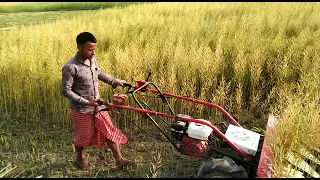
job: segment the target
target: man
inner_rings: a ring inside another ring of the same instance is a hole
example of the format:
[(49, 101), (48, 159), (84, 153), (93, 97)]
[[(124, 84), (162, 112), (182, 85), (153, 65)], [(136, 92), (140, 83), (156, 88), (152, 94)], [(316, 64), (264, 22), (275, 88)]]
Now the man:
[(117, 79), (108, 75), (101, 71), (95, 58), (96, 44), (97, 40), (90, 32), (81, 32), (76, 38), (78, 53), (64, 65), (62, 69), (62, 76), (61, 87), (62, 95), (69, 99), (70, 103), (71, 114), (74, 130), (74, 143), (77, 155), (76, 156), (76, 161), (79, 167), (85, 170), (91, 170), (90, 163), (83, 153), (84, 148), (90, 146), (97, 146), (101, 149), (106, 141), (108, 146), (112, 151), (118, 168), (124, 165), (132, 165), (136, 162), (123, 158), (119, 149), (119, 144), (125, 144), (128, 140), (117, 128), (113, 126), (112, 122), (107, 112), (103, 111), (98, 113), (97, 108), (99, 106), (99, 102), (103, 102), (99, 95), (98, 86), (98, 79), (110, 85), (114, 88), (118, 86), (123, 86), (126, 81)]

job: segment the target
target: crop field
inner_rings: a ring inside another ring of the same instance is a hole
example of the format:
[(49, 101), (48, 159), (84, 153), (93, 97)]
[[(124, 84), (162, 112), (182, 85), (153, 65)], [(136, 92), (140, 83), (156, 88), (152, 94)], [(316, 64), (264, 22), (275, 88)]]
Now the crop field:
[[(310, 150), (320, 148), (320, 105), (320, 58), (320, 3), (302, 2), (267, 2), (263, 3), (245, 2), (175, 2), (107, 4), (96, 4), (92, 2), (83, 4), (61, 3), (0, 3), (0, 60), (0, 177), (172, 177), (194, 177), (203, 160), (178, 154), (169, 142), (149, 136), (131, 123), (134, 123), (153, 135), (160, 135), (152, 124), (137, 113), (121, 110), (128, 119), (116, 113), (110, 112), (114, 124), (128, 136), (128, 143), (120, 146), (123, 156), (137, 160), (137, 167), (132, 167), (121, 170), (115, 169), (115, 163), (110, 150), (91, 147), (84, 151), (95, 168), (89, 173), (78, 169), (74, 163), (75, 151), (73, 144), (73, 128), (67, 99), (60, 94), (61, 67), (77, 52), (75, 38), (80, 32), (87, 31), (91, 32), (98, 38), (96, 57), (102, 70), (110, 75), (135, 85), (135, 80), (144, 79), (151, 72), (151, 79), (162, 91), (212, 102), (221, 106), (241, 124), (252, 129), (259, 129), (263, 135), (269, 113), (275, 115), (278, 120), (275, 132), (269, 140), (273, 154), (274, 170), (274, 177), (291, 177), (283, 171), (287, 164), (286, 157), (289, 152), (294, 152), (302, 147)], [(170, 103), (177, 114), (187, 114), (193, 117), (208, 119), (214, 123), (224, 118), (219, 112), (170, 99)], [(113, 89), (108, 85), (99, 83), (100, 94), (103, 99), (110, 100), (113, 94), (127, 92), (124, 88)], [(156, 110), (163, 110), (161, 103), (150, 100), (149, 104)], [(130, 98), (127, 103), (135, 107), (134, 102)]]

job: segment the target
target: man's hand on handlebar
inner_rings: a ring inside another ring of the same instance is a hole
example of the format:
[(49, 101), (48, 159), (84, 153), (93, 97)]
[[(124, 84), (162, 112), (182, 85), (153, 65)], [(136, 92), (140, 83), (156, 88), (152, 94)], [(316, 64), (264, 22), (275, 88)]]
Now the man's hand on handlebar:
[(117, 79), (119, 80), (117, 81), (119, 81), (121, 86), (124, 87), (128, 87), (129, 89), (133, 86), (132, 85), (128, 83), (124, 80)]
[(118, 80), (120, 84), (120, 86), (124, 87), (124, 84), (128, 83), (124, 80), (118, 79)]
[(104, 100), (100, 98), (97, 98), (99, 99), (95, 99), (88, 102), (90, 103), (87, 105), (97, 107), (100, 105), (104, 104)]

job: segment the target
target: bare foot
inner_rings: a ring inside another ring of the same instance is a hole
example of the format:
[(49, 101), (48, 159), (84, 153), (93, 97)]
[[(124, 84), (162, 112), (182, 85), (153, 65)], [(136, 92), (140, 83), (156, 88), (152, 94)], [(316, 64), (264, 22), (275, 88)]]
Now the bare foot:
[(88, 171), (92, 170), (91, 164), (88, 162), (88, 158), (86, 158), (83, 154), (81, 158), (79, 158), (77, 157), (76, 163), (80, 169)]
[(119, 169), (120, 168), (127, 165), (133, 165), (137, 162), (123, 158), (119, 161), (116, 161), (116, 165)]

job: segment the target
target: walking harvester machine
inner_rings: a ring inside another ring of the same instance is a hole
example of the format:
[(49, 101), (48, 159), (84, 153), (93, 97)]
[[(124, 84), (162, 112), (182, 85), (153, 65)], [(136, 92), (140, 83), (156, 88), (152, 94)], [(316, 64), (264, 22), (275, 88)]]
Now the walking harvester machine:
[[(207, 161), (201, 165), (195, 177), (213, 177), (217, 174), (227, 177), (237, 178), (258, 177), (262, 178), (267, 177), (272, 177), (270, 153), (269, 147), (263, 137), (272, 132), (274, 118), (270, 113), (265, 133), (267, 134), (263, 135), (258, 133), (244, 128), (227, 112), (223, 108), (216, 104), (188, 97), (168, 93), (160, 91), (158, 87), (152, 82), (147, 82), (151, 74), (150, 72), (146, 80), (136, 80), (137, 86), (126, 83), (123, 85), (128, 87), (127, 94), (130, 94), (139, 107), (133, 107), (125, 104), (128, 95), (118, 93), (112, 96), (112, 103), (105, 101), (99, 103), (105, 105), (99, 110), (113, 111), (115, 108), (133, 111), (140, 113), (154, 124), (161, 133), (174, 147), (177, 151), (185, 155), (199, 158), (203, 158)], [(168, 101), (167, 98), (173, 98), (216, 109), (222, 113), (228, 121), (215, 125), (209, 121), (204, 119), (196, 119), (188, 115), (182, 114), (175, 114)], [(146, 103), (142, 102), (148, 109), (144, 108), (135, 96), (139, 93), (153, 93), (163, 101), (169, 108), (170, 114), (162, 112), (153, 111)], [(152, 116), (163, 117), (172, 120), (171, 125), (162, 119), (166, 124), (167, 131), (160, 127)], [(148, 88), (151, 86), (155, 88)]]

